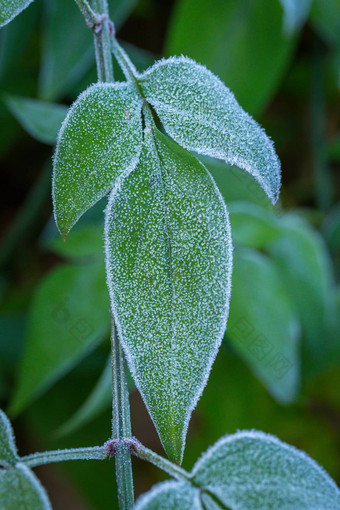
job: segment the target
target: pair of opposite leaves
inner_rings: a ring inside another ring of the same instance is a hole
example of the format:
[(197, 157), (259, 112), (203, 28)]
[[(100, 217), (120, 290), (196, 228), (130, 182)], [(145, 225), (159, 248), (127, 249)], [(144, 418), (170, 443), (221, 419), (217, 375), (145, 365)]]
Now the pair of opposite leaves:
[[(202, 66), (187, 58), (177, 57), (159, 62), (137, 78), (137, 87), (131, 83), (95, 84), (85, 91), (71, 107), (60, 131), (54, 161), (53, 197), (56, 221), (62, 235), (66, 236), (71, 228), (85, 211), (111, 190), (105, 223), (106, 268), (112, 308), (118, 331), (131, 371), (157, 429), (168, 456), (179, 463), (182, 459), (189, 418), (201, 394), (222, 339), (227, 320), (231, 286), (232, 246), (228, 215), (222, 197), (206, 168), (188, 150), (218, 158), (252, 173), (274, 204), (277, 199), (280, 185), (280, 164), (270, 140), (259, 126), (238, 104), (233, 95), (219, 79)], [(142, 108), (145, 101), (154, 108), (170, 138), (151, 126), (142, 131)]]

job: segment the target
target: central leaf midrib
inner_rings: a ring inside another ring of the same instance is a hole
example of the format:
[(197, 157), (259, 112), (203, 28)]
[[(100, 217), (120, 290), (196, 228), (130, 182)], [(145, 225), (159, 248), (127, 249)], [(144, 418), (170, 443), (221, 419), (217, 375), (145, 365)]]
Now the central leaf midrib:
[[(174, 298), (175, 294), (174, 289), (173, 274), (172, 263), (173, 259), (172, 255), (171, 238), (169, 233), (168, 218), (168, 208), (166, 204), (166, 193), (163, 172), (164, 171), (163, 164), (155, 139), (153, 141), (159, 164), (160, 188), (162, 194), (163, 214), (164, 228), (167, 245), (169, 267), (170, 289), (171, 322), (171, 329), (170, 346), (171, 354), (173, 354), (173, 343), (175, 330), (174, 307)], [(170, 371), (171, 375), (170, 380), (170, 392), (171, 396), (170, 407), (171, 411), (170, 416), (172, 431), (174, 428), (174, 424), (173, 401), (174, 403), (173, 394), (174, 389), (173, 386), (173, 355), (171, 355), (170, 362)]]

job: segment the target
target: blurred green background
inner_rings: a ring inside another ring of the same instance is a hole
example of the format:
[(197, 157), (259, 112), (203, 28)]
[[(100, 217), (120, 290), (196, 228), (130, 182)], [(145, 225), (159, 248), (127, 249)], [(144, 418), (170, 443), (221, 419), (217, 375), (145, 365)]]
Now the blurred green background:
[[(231, 308), (227, 331), (207, 385), (191, 421), (183, 467), (190, 468), (200, 453), (224, 434), (248, 427), (269, 432), (307, 452), (340, 484), (340, 173), (339, 88), (340, 80), (340, 0), (320, 0), (293, 2), (274, 0), (108, 0), (119, 37), (140, 71), (161, 56), (185, 54), (206, 65), (229, 86), (242, 106), (262, 124), (275, 143), (282, 164), (283, 180), (280, 203), (273, 209), (257, 184), (241, 170), (206, 158), (202, 158), (216, 180), (230, 212), (235, 250)], [(72, 0), (37, 0), (0, 32), (0, 154), (2, 171), (0, 233), (0, 405), (12, 418), (21, 454), (46, 449), (102, 444), (110, 434), (109, 308), (102, 255), (103, 200), (83, 217), (64, 244), (59, 238), (52, 217), (51, 190), (51, 157), (56, 136), (68, 107), (81, 91), (96, 80), (92, 36)], [(55, 509), (104, 509), (114, 507), (114, 461), (90, 461), (43, 467), (36, 470), (49, 493)], [(139, 395), (130, 380), (133, 433), (148, 446), (162, 454), (162, 448)], [(144, 492), (164, 476), (153, 467), (134, 459), (136, 494)], [(124, 79), (116, 68), (116, 80)]]

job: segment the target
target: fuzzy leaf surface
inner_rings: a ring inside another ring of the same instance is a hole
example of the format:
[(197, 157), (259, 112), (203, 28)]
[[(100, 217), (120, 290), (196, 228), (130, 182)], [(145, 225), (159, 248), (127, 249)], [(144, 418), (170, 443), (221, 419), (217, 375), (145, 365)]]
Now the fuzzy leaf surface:
[(136, 502), (135, 510), (155, 510), (159, 508), (167, 508), (166, 501), (176, 501), (178, 508), (190, 508), (185, 501), (198, 501), (192, 508), (200, 510), (206, 509), (211, 510), (272, 510), (276, 509), (293, 510), (338, 510), (340, 502), (340, 492), (335, 483), (323, 469), (306, 454), (268, 434), (254, 431), (243, 431), (222, 438), (203, 454), (194, 467), (191, 473), (193, 484), (180, 482), (165, 482), (158, 485)]
[(132, 85), (124, 83), (114, 84), (95, 84), (82, 93), (71, 107), (59, 133), (54, 160), (53, 195), (55, 216), (57, 225), (61, 233), (65, 236), (83, 213), (111, 190), (118, 178), (128, 174), (136, 165), (139, 157), (142, 143), (141, 110), (141, 99)]
[(55, 145), (58, 133), (68, 110), (67, 106), (59, 104), (45, 102), (29, 98), (17, 96), (7, 96), (5, 102), (10, 111), (28, 133), (39, 141), (48, 144)]
[(202, 510), (203, 508), (200, 501), (199, 492), (190, 483), (173, 481), (171, 482), (165, 482), (157, 485), (149, 492), (141, 496), (135, 505), (134, 510), (158, 510), (162, 508), (169, 510)]
[(15, 464), (18, 460), (17, 450), (16, 448), (14, 436), (11, 424), (7, 417), (5, 413), (0, 409), (0, 465), (10, 465)]
[(148, 132), (138, 167), (111, 195), (107, 211), (105, 232), (107, 273), (112, 306), (121, 340), (136, 384), (142, 395), (168, 455), (177, 462), (181, 462), (189, 418), (205, 385), (225, 328), (230, 294), (232, 251), (229, 221), (223, 200), (205, 167), (193, 156), (155, 129), (154, 137)]
[(7, 24), (23, 10), (28, 7), (33, 0), (0, 0), (0, 28)]
[(233, 94), (218, 77), (194, 61), (184, 57), (173, 57), (167, 60), (161, 60), (140, 76), (140, 85), (146, 98), (156, 111), (168, 134), (179, 144), (189, 150), (223, 160), (228, 164), (235, 165), (248, 172), (257, 180), (273, 203), (277, 202), (280, 186), (280, 164), (272, 142), (261, 127), (240, 107)]
[(1, 510), (17, 510), (21, 509), (34, 510), (52, 510), (52, 508), (45, 490), (33, 472), (22, 463), (18, 463), (16, 466), (8, 469), (0, 470), (0, 506)]

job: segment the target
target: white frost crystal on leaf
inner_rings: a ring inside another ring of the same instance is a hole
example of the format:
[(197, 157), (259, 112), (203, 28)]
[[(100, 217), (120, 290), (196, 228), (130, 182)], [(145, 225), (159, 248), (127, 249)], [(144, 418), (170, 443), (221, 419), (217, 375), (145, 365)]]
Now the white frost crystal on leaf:
[(165, 482), (155, 486), (151, 491), (141, 496), (134, 507), (134, 510), (192, 510), (203, 510), (201, 503), (200, 495), (198, 490), (194, 489), (190, 483), (182, 482)]
[(232, 509), (247, 510), (265, 510), (269, 509), (300, 510), (335, 510), (340, 507), (340, 493), (334, 482), (324, 470), (314, 461), (304, 453), (289, 445), (282, 442), (275, 437), (261, 432), (251, 431), (244, 431), (221, 439), (202, 456), (196, 464), (192, 472), (193, 482), (199, 486), (205, 486), (226, 505)]
[(18, 463), (15, 467), (0, 470), (0, 506), (1, 510), (19, 510), (23, 509), (32, 510), (52, 510), (46, 491), (32, 471), (22, 463)]
[(229, 220), (223, 200), (209, 173), (197, 159), (155, 129), (154, 135), (148, 131), (138, 167), (112, 192), (107, 209), (105, 233), (107, 274), (112, 306), (120, 337), (135, 381), (142, 395), (168, 455), (177, 462), (181, 462), (189, 418), (205, 385), (224, 332), (229, 307), (232, 258), (232, 248)]
[(65, 236), (83, 213), (113, 188), (117, 180), (126, 175), (135, 168), (138, 161), (142, 143), (142, 135), (141, 112), (142, 101), (132, 84), (123, 83), (106, 84), (100, 83), (92, 86), (82, 93), (72, 106), (60, 130), (54, 160), (53, 197), (56, 222), (61, 233)]
[(14, 436), (11, 424), (7, 417), (5, 413), (0, 409), (0, 465), (8, 465), (15, 464), (18, 459)]
[(8, 23), (23, 10), (31, 4), (33, 0), (0, 0), (0, 27), (2, 27)]
[[(191, 508), (199, 510), (216, 510), (228, 508), (232, 510), (340, 510), (340, 492), (335, 483), (319, 465), (304, 453), (270, 435), (254, 431), (244, 431), (222, 438), (202, 455), (191, 472), (192, 484), (185, 482), (166, 482), (158, 485), (138, 500), (134, 510), (155, 510), (162, 508), (176, 508), (171, 505), (175, 500), (178, 508), (189, 508), (187, 502), (191, 498), (191, 502), (198, 501)], [(171, 504), (167, 507), (168, 500)]]
[(166, 60), (161, 60), (139, 77), (140, 86), (147, 100), (154, 108), (168, 134), (179, 144), (189, 150), (223, 160), (229, 164), (235, 165), (249, 172), (257, 180), (274, 204), (277, 201), (280, 187), (280, 164), (271, 141), (260, 126), (240, 107), (231, 91), (211, 72), (191, 59), (183, 57), (173, 57)]

